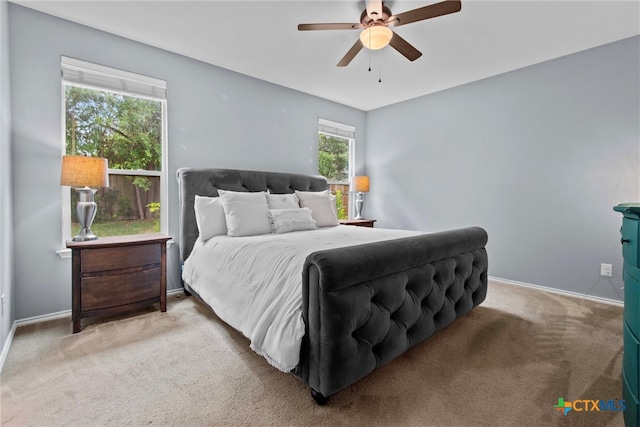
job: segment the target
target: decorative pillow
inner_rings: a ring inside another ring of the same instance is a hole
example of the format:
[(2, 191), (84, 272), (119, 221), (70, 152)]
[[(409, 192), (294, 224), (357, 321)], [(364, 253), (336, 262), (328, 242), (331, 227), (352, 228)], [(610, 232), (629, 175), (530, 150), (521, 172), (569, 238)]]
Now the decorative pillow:
[(299, 209), (299, 201), (298, 197), (294, 194), (267, 194), (267, 200), (269, 209)]
[(235, 237), (265, 234), (271, 233), (271, 226), (269, 218), (269, 211), (265, 192), (237, 192), (218, 190), (224, 210), (228, 235)]
[(296, 191), (295, 194), (299, 198), (301, 207), (307, 207), (311, 209), (313, 218), (316, 222), (317, 227), (337, 226), (339, 224), (337, 216), (337, 209), (335, 199), (335, 197), (330, 194), (329, 190), (318, 192), (306, 192)]
[(208, 197), (196, 195), (194, 205), (197, 226), (199, 231), (200, 237), (202, 241), (206, 241), (212, 237), (219, 235), (227, 235), (227, 229), (224, 209), (219, 197)]
[(316, 222), (312, 216), (312, 211), (308, 208), (298, 208), (300, 207), (292, 209), (273, 209), (269, 210), (271, 221), (272, 232), (277, 234), (296, 231), (317, 229)]

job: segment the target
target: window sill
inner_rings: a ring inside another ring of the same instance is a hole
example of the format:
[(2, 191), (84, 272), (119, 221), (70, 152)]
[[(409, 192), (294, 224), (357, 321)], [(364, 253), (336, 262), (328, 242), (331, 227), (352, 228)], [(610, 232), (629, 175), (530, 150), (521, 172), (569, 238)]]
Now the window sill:
[(62, 259), (67, 259), (71, 258), (71, 249), (62, 249), (56, 251), (57, 255)]

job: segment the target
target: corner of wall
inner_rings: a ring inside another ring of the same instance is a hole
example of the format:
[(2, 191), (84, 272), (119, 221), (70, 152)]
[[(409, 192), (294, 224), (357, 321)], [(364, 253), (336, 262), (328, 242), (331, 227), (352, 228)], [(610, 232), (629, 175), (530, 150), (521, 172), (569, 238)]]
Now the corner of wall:
[(14, 324), (14, 311), (13, 296), (14, 280), (13, 257), (12, 191), (11, 170), (11, 139), (12, 133), (11, 122), (10, 70), (8, 0), (0, 0), (0, 349), (2, 356), (0, 363), (2, 363), (10, 345), (12, 325)]

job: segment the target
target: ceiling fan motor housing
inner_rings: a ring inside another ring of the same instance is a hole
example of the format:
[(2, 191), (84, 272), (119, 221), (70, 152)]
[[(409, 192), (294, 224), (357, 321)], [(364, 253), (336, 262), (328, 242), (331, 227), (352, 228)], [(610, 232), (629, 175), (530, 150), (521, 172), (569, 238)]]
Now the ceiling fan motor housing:
[(360, 21), (363, 27), (367, 27), (374, 24), (379, 23), (383, 23), (385, 26), (392, 15), (391, 10), (386, 6), (382, 4), (382, 16), (376, 19), (372, 19), (367, 13), (366, 9), (361, 13)]

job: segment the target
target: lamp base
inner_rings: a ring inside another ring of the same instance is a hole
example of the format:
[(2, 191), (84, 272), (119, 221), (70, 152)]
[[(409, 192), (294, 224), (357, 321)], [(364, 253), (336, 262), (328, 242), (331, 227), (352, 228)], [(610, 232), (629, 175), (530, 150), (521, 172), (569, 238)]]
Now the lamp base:
[(364, 194), (363, 192), (359, 192), (357, 193), (356, 206), (356, 214), (355, 219), (365, 219), (363, 215), (362, 216), (362, 211), (364, 200)]
[(99, 238), (91, 231), (91, 225), (95, 217), (97, 210), (97, 205), (94, 200), (94, 195), (97, 190), (86, 187), (82, 188), (77, 188), (79, 195), (79, 200), (76, 207), (77, 217), (81, 227), (80, 233), (73, 237), (72, 241), (86, 241), (95, 240)]
[(90, 228), (87, 228), (83, 227), (76, 236), (73, 237), (72, 241), (89, 241), (98, 239), (98, 236), (97, 236), (92, 232)]

